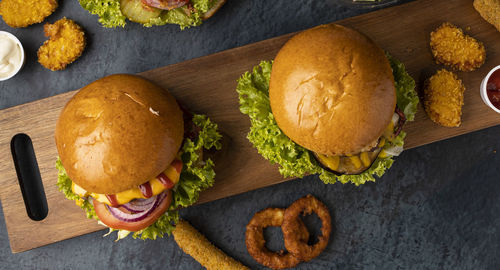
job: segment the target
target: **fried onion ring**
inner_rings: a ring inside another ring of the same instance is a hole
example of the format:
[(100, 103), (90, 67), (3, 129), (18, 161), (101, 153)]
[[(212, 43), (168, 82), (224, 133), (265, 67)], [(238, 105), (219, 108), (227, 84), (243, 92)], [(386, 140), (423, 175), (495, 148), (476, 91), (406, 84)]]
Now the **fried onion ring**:
[[(301, 198), (293, 203), (290, 207), (285, 210), (284, 216), (284, 220), (282, 225), (282, 229), (284, 237), (285, 246), (288, 251), (299, 258), (304, 261), (309, 261), (319, 255), (326, 247), (328, 243), (331, 230), (331, 217), (328, 210), (324, 204), (310, 194), (305, 197)], [(304, 225), (299, 215), (308, 215), (313, 212), (316, 213), (321, 220), (322, 224), (321, 231), (322, 235), (318, 237), (319, 241), (313, 245), (308, 245), (308, 240), (301, 237), (297, 232)]]
[[(264, 238), (263, 229), (267, 227), (279, 227), (283, 225), (285, 209), (277, 208), (267, 208), (255, 214), (246, 227), (246, 231), (245, 240), (248, 252), (257, 262), (267, 267), (274, 269), (281, 269), (294, 267), (302, 261), (296, 257), (291, 253), (284, 253), (284, 251), (277, 252), (273, 252), (267, 249), (265, 245), (266, 242)], [(296, 225), (295, 230), (293, 233), (297, 239), (302, 242), (307, 242), (309, 238), (309, 232), (300, 219)]]

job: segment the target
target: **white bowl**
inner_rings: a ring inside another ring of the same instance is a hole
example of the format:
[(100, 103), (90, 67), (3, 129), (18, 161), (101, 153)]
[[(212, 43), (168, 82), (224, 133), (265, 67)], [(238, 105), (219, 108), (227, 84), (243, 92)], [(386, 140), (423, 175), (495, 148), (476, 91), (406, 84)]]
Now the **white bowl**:
[(482, 99), (484, 103), (497, 113), (499, 113), (500, 115), (500, 109), (496, 108), (491, 102), (487, 94), (487, 83), (490, 77), (496, 70), (500, 69), (500, 65), (499, 65), (490, 70), (490, 71), (482, 81), (480, 85), (480, 94)]
[(4, 81), (9, 79), (15, 76), (21, 69), (24, 65), (25, 61), (25, 53), (22, 44), (17, 37), (10, 33), (5, 31), (0, 31), (0, 35), (4, 35), (8, 37), (12, 40), (20, 47), (21, 53), (21, 63), (9, 76), (2, 78), (0, 76), (0, 81)]

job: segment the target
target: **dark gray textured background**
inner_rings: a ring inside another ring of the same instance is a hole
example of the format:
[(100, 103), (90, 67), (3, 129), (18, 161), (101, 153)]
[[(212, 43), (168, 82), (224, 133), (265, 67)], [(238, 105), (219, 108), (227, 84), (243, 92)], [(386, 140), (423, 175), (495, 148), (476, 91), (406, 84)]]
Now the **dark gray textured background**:
[[(403, 152), (388, 173), (376, 183), (370, 183), (360, 187), (339, 184), (325, 185), (316, 177), (308, 177), (182, 210), (181, 215), (207, 236), (217, 246), (252, 268), (260, 267), (247, 253), (244, 241), (245, 226), (254, 213), (266, 207), (285, 207), (302, 196), (312, 193), (327, 204), (333, 215), (334, 229), (329, 246), (320, 256), (310, 262), (298, 265), (300, 269), (500, 269), (500, 158), (496, 151), (500, 149), (500, 126)], [(60, 1), (60, 7), (47, 20), (53, 22), (65, 16), (78, 22), (86, 31), (89, 45), (82, 57), (63, 71), (52, 72), (37, 64), (36, 51), (44, 40), (42, 23), (23, 29), (12, 29), (0, 21), (0, 29), (15, 33), (24, 45), (27, 54), (26, 65), (16, 77), (0, 84), (0, 109), (6, 108), (79, 88), (98, 78), (114, 73), (135, 73), (175, 63), (318, 25), (357, 15), (371, 10), (340, 5), (338, 0), (267, 1), (263, 0), (230, 0), (215, 16), (200, 27), (182, 31), (176, 26), (146, 28), (130, 22), (124, 29), (107, 29), (100, 27), (95, 16), (89, 14), (79, 6), (76, 0)], [(11, 254), (2, 212), (0, 216), (0, 269), (197, 269), (201, 266), (178, 248), (172, 238), (149, 241), (127, 239), (115, 243), (111, 237), (101, 239), (104, 231), (93, 233), (19, 254)], [(271, 247), (281, 247), (279, 229), (266, 230), (271, 240)]]

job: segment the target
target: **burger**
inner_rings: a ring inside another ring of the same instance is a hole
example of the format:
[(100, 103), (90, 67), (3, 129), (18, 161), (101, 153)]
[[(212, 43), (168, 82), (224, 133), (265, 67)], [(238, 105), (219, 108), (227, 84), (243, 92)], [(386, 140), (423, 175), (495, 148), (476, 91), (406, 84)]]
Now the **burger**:
[(183, 29), (188, 27), (201, 25), (203, 21), (209, 18), (222, 7), (226, 0), (79, 0), (80, 5), (85, 9), (91, 13), (99, 16), (99, 21), (104, 27), (113, 28), (118, 26), (123, 27), (126, 23), (126, 19), (142, 24), (143, 26), (150, 27), (154, 25), (177, 24)]
[(201, 191), (213, 185), (215, 176), (213, 160), (204, 157), (203, 152), (212, 149), (220, 149), (221, 136), (217, 130), (217, 126), (204, 115), (192, 114), (181, 107), (173, 96), (165, 90), (149, 81), (138, 76), (119, 74), (102, 78), (84, 87), (72, 97), (63, 109), (56, 124), (55, 139), (59, 157), (56, 163), (59, 172), (57, 185), (67, 198), (74, 201), (86, 211), (87, 217), (95, 219), (113, 231), (118, 231), (118, 240), (132, 233), (134, 238), (155, 239), (171, 232), (179, 218), (178, 209), (195, 203)]
[(365, 35), (352, 29), (334, 24), (329, 24), (316, 27), (302, 32), (294, 36), (281, 48), (273, 62), (263, 61), (250, 72), (245, 73), (238, 81), (237, 91), (239, 95), (240, 111), (250, 117), (251, 125), (248, 138), (262, 155), (271, 162), (279, 164), (281, 174), (286, 177), (298, 177), (317, 173), (325, 183), (350, 182), (358, 185), (370, 181), (375, 181), (375, 176), (381, 177), (393, 162), (392, 157), (402, 153), (405, 134), (401, 129), (406, 120), (412, 121), (417, 110), (418, 98), (415, 88), (415, 82), (406, 72), (403, 64), (387, 54)]

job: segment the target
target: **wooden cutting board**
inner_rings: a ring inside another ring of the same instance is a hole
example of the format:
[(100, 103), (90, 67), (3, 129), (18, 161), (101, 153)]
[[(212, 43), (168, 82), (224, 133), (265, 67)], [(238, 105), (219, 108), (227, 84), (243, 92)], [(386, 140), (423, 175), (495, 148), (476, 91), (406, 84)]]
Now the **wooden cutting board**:
[[(54, 166), (57, 155), (53, 135), (55, 123), (62, 108), (75, 91), (67, 93), (0, 111), (0, 177), (0, 195), (12, 251), (16, 253), (102, 229), (95, 221), (86, 219), (84, 214), (73, 202), (66, 200), (56, 187), (57, 171)], [(249, 123), (249, 119), (238, 111), (238, 98), (235, 90), (237, 78), (261, 61), (273, 59), (280, 48), (293, 34), (282, 36), (188, 61), (144, 72), (139, 74), (166, 88), (192, 111), (206, 114), (212, 118), (229, 138), (227, 145), (216, 157), (217, 177), (215, 186), (201, 195), (200, 202), (206, 202), (286, 181), (279, 175), (275, 166), (263, 159), (246, 139)], [(484, 42), (487, 49), (487, 61), (480, 69), (467, 73), (457, 73), (467, 87), (461, 128), (443, 128), (431, 122), (420, 107), (415, 121), (406, 125), (407, 137), (405, 148), (415, 147), (473, 131), (500, 124), (500, 117), (483, 104), (479, 95), (479, 82), (493, 66), (500, 64), (500, 34), (495, 28), (484, 21), (473, 8), (471, 0), (421, 0), (336, 22), (354, 28), (370, 36), (382, 47), (404, 63), (419, 85), (428, 74), (438, 68), (433, 62), (429, 49), (429, 33), (443, 22), (448, 21), (464, 28), (466, 32)], [(11, 155), (10, 144), (12, 137), (19, 133), (27, 133), (32, 139), (44, 186), (49, 208), (48, 216), (43, 221), (33, 221), (27, 216)]]

